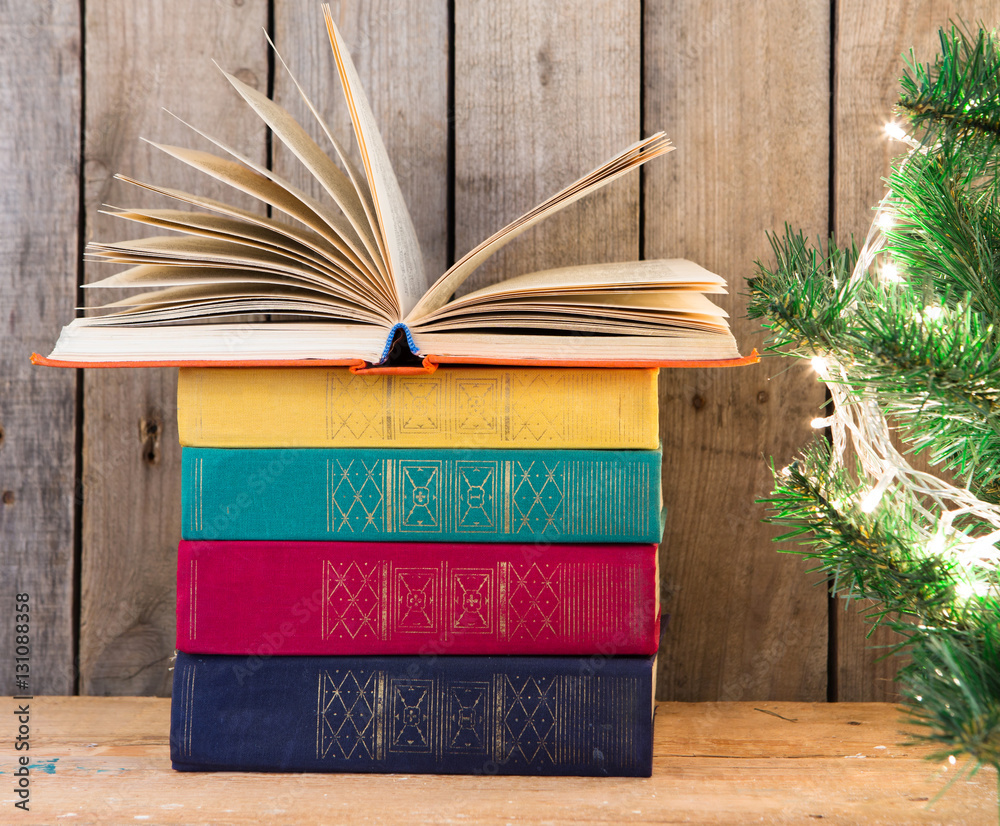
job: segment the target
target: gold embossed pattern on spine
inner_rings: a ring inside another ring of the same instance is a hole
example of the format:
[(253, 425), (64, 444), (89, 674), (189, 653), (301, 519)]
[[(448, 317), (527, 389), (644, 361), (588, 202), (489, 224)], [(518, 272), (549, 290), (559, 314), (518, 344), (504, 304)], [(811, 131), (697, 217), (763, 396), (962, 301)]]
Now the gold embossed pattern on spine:
[[(497, 562), (490, 566), (454, 566), (445, 561), (429, 566), (402, 566), (389, 561), (345, 561), (325, 561), (322, 572), (321, 634), (324, 640), (398, 640), (412, 634), (433, 635), (444, 643), (456, 636), (484, 635), (512, 642), (554, 640), (566, 635), (594, 637), (613, 633), (619, 620), (613, 608), (628, 603), (630, 595), (640, 593), (641, 564), (613, 566), (605, 562)], [(633, 624), (642, 622), (638, 617), (630, 619)]]
[(429, 375), (354, 375), (344, 368), (189, 368), (179, 370), (178, 423), (181, 445), (211, 447), (494, 447), (531, 448), (656, 449), (658, 441), (657, 371), (650, 369), (443, 367)]
[(371, 529), (421, 536), (454, 533), (473, 538), (478, 534), (565, 534), (596, 536), (641, 536), (656, 526), (649, 523), (657, 513), (650, 500), (650, 489), (655, 487), (648, 463), (616, 464), (593, 460), (567, 460), (554, 453), (551, 460), (437, 459), (327, 459), (326, 464), (325, 506), (327, 535), (331, 538), (359, 535)]
[(197, 636), (197, 609), (198, 587), (198, 559), (191, 559), (189, 567), (189, 627), (188, 636), (190, 641), (196, 640)]
[(175, 702), (179, 702), (182, 707), (182, 723), (177, 748), (181, 757), (192, 757), (194, 697), (196, 670), (196, 666), (192, 664), (186, 666), (181, 676), (179, 697), (175, 697)]
[[(590, 763), (594, 749), (618, 756), (626, 767), (634, 764), (633, 734), (643, 723), (636, 716), (636, 698), (641, 687), (639, 678), (593, 674), (543, 676), (495, 673), (480, 680), (450, 680), (438, 675), (422, 678), (401, 678), (388, 675), (385, 671), (343, 668), (318, 672), (316, 728), (316, 758), (332, 762), (381, 764), (389, 754), (428, 754), (439, 760), (449, 755), (477, 755), (501, 764), (567, 766)], [(615, 726), (599, 726), (596, 732), (582, 720), (615, 719)]]
[(184, 493), (191, 498), (191, 506), (189, 510), (189, 528), (192, 534), (204, 529), (204, 467), (204, 459), (194, 459), (190, 466), (190, 474)]

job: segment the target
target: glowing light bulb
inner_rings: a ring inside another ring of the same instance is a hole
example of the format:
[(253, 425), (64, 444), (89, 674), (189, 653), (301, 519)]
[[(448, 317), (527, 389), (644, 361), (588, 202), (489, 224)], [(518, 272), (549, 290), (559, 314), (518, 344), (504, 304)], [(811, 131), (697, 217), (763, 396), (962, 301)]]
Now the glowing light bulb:
[(903, 279), (899, 274), (897, 265), (893, 261), (888, 261), (881, 266), (880, 271), (880, 276), (883, 281), (889, 283), (898, 283), (903, 281)]
[(872, 513), (877, 507), (883, 495), (884, 491), (876, 488), (869, 492), (862, 501), (860, 505), (861, 511), (865, 513)]
[(877, 218), (877, 223), (880, 229), (884, 231), (892, 228), (895, 222), (895, 219), (892, 213), (887, 211), (882, 211)]
[(939, 306), (928, 306), (924, 308), (923, 315), (923, 319), (934, 320), (939, 319), (943, 313), (943, 308)]
[(828, 365), (825, 359), (820, 356), (816, 356), (811, 359), (811, 364), (814, 370), (821, 376), (825, 377), (828, 373)]
[(981, 597), (986, 595), (989, 591), (989, 587), (987, 583), (980, 581), (961, 581), (956, 584), (955, 589), (956, 596), (961, 600), (968, 602), (975, 597)]
[(949, 764), (954, 765), (956, 764), (956, 757), (953, 755), (949, 755), (948, 760)]
[(894, 478), (896, 472), (895, 468), (889, 468), (883, 474), (873, 489), (865, 496), (860, 505), (861, 511), (865, 513), (872, 513), (878, 506), (885, 492)]
[(905, 140), (906, 134), (902, 127), (897, 122), (889, 122), (885, 124), (884, 129), (885, 134), (891, 139), (898, 140)]
[(937, 555), (943, 552), (945, 548), (945, 538), (943, 534), (939, 532), (934, 535), (929, 542), (926, 549), (928, 554), (933, 555)]
[(833, 417), (826, 418), (818, 417), (811, 420), (810, 424), (813, 429), (822, 429), (830, 426), (833, 421)]

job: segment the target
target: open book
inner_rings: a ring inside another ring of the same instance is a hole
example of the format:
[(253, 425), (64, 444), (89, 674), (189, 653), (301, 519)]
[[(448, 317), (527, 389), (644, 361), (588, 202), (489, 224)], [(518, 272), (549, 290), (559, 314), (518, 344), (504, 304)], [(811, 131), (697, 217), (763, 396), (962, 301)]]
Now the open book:
[[(479, 265), (517, 236), (587, 194), (673, 148), (661, 133), (640, 141), (559, 192), (472, 249), (436, 280), (427, 278), (414, 227), (355, 68), (328, 8), (324, 6), (326, 24), (364, 169), (358, 169), (297, 82), (291, 78), (341, 162), (338, 166), (282, 107), (228, 73), (223, 73), (244, 100), (321, 184), (329, 202), (315, 198), (211, 136), (191, 127), (225, 154), (221, 155), (173, 146), (153, 144), (178, 160), (246, 194), (293, 220), (277, 220), (204, 197), (119, 176), (123, 180), (181, 202), (190, 209), (109, 209), (120, 218), (179, 233), (120, 243), (89, 243), (87, 257), (129, 266), (87, 288), (132, 288), (129, 296), (94, 308), (65, 327), (51, 355), (36, 362), (55, 364), (303, 363), (381, 363), (402, 335), (413, 354), (438, 360), (477, 363), (666, 363), (741, 360), (723, 312), (704, 294), (725, 292), (723, 279), (687, 260), (664, 260), (568, 267), (522, 275), (458, 297), (456, 292)], [(246, 322), (254, 314), (267, 320)]]

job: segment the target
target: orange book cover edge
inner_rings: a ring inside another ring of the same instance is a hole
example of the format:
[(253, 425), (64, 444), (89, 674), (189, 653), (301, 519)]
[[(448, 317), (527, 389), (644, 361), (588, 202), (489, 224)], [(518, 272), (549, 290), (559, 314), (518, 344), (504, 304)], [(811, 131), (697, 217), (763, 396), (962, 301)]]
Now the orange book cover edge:
[(314, 367), (347, 366), (352, 373), (366, 375), (380, 374), (411, 375), (432, 373), (442, 364), (492, 365), (498, 366), (627, 368), (667, 368), (734, 367), (758, 363), (761, 359), (755, 348), (750, 355), (734, 359), (700, 360), (597, 360), (590, 361), (567, 359), (539, 360), (531, 359), (473, 358), (427, 355), (420, 366), (383, 366), (371, 365), (360, 359), (269, 359), (247, 360), (183, 360), (88, 362), (53, 359), (32, 352), (31, 359), (32, 364), (55, 367), (89, 368), (156, 367)]

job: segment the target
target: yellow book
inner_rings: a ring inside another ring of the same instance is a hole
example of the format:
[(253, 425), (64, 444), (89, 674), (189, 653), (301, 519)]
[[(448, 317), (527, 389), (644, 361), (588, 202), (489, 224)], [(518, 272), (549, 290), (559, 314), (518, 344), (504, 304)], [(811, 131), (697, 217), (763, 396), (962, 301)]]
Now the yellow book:
[(178, 426), (181, 445), (207, 447), (454, 447), (585, 449), (656, 449), (658, 445), (657, 369), (548, 368), (441, 366), (431, 375), (355, 374), (345, 367), (287, 367), (267, 368), (183, 367), (178, 373)]

